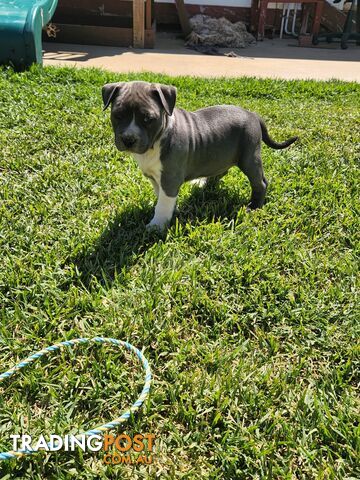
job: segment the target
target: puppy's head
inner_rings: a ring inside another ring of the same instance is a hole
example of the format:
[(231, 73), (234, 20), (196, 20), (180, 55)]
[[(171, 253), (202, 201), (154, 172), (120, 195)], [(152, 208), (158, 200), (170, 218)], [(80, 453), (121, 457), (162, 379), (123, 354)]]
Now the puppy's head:
[(152, 148), (155, 142), (160, 136), (165, 124), (165, 116), (171, 116), (176, 103), (176, 87), (138, 81), (106, 84), (102, 89), (102, 93), (104, 105), (104, 111), (111, 103), (111, 120), (115, 137), (115, 145), (121, 151), (128, 151), (141, 154)]

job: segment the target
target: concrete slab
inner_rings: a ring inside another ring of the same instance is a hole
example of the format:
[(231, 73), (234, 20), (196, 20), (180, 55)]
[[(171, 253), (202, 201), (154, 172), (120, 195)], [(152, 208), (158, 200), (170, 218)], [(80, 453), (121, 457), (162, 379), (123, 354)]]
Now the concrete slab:
[(137, 50), (130, 48), (44, 43), (44, 65), (64, 65), (82, 67), (98, 67), (119, 73), (138, 72), (149, 72), (162, 73), (174, 76), (185, 75), (208, 77), (230, 77), (253, 76), (261, 78), (298, 79), (309, 79), (324, 80), (335, 79), (360, 82), (360, 47), (350, 43), (348, 50), (342, 50), (339, 44), (325, 44), (315, 48), (298, 47), (296, 40), (283, 39), (265, 40), (247, 48), (234, 50), (238, 57), (227, 57), (223, 55), (230, 49), (219, 49), (219, 55), (205, 55), (185, 47), (182, 39), (176, 38), (173, 34), (159, 33), (157, 37), (156, 48), (152, 50)]

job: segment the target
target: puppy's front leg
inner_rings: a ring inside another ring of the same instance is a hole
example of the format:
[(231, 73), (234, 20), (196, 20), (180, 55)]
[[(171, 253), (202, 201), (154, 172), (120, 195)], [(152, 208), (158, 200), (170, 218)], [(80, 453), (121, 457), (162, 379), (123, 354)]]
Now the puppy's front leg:
[(155, 213), (153, 218), (149, 224), (145, 227), (150, 228), (154, 227), (163, 228), (171, 220), (174, 210), (176, 203), (177, 196), (173, 197), (167, 196), (163, 189), (160, 186), (159, 189), (158, 200), (155, 209)]
[(152, 184), (156, 197), (159, 198), (159, 186), (157, 182), (152, 178), (150, 178), (150, 181)]

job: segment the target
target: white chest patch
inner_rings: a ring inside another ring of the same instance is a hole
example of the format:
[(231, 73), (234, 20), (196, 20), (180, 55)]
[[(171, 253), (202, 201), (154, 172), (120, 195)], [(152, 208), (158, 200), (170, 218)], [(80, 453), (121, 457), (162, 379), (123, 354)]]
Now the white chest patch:
[(132, 153), (133, 158), (134, 158), (144, 175), (151, 177), (159, 184), (160, 182), (161, 171), (162, 167), (160, 159), (160, 141), (157, 141), (152, 149), (149, 149), (145, 154), (140, 154)]

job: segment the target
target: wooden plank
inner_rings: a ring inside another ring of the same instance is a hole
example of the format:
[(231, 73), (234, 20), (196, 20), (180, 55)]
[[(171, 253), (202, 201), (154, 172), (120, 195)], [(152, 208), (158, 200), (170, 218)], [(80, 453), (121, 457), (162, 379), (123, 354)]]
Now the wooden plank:
[(145, 32), (145, 45), (144, 43), (145, 48), (154, 48), (155, 44), (155, 35), (156, 33), (155, 22), (154, 22), (151, 29), (146, 29)]
[[(59, 43), (73, 43), (81, 45), (87, 44), (92, 45), (99, 45), (123, 47), (128, 47), (132, 45), (133, 37), (133, 30), (130, 28), (119, 28), (99, 26), (90, 25), (64, 24), (56, 23), (56, 26), (60, 29), (55, 38), (49, 37), (43, 31), (43, 41)], [(155, 22), (153, 22), (151, 28), (144, 31), (144, 48), (154, 48), (156, 31)]]
[(144, 0), (133, 0), (133, 48), (144, 48), (144, 36), (145, 38), (144, 29), (145, 15)]
[[(324, 10), (322, 16), (321, 24), (327, 28), (330, 32), (342, 32), (345, 24), (346, 18), (346, 13), (339, 10), (325, 1), (324, 6)], [(360, 12), (360, 5), (358, 8)]]
[(320, 27), (323, 9), (324, 4), (326, 0), (316, 2), (315, 9), (314, 19), (313, 20), (312, 31), (311, 33), (315, 36), (319, 34)]
[(251, 33), (259, 31), (258, 30), (258, 23), (259, 13), (258, 0), (252, 0), (251, 5), (250, 21), (250, 25), (249, 29)]
[[(57, 24), (56, 25), (60, 30), (57, 34), (54, 40), (55, 42), (64, 43), (73, 43), (83, 45), (82, 44), (112, 46), (118, 46), (127, 47), (132, 45), (133, 35), (133, 30), (126, 28), (107, 27), (86, 25), (64, 24)], [(50, 39), (45, 40), (50, 42)]]
[(188, 16), (187, 12), (185, 7), (184, 0), (175, 0), (177, 8), (179, 19), (183, 34), (185, 38), (191, 34), (192, 30)]
[[(114, 26), (115, 20), (119, 25), (124, 26), (125, 20), (132, 22), (132, 15), (133, 6), (131, 1), (121, 0), (106, 0), (105, 14), (100, 14), (100, 5), (104, 4), (104, 0), (75, 0), (59, 0), (58, 6), (53, 17), (52, 23), (93, 25)], [(198, 14), (203, 14), (219, 18), (224, 16), (232, 22), (240, 21), (250, 22), (250, 8), (242, 7), (229, 7), (186, 4), (186, 11), (189, 17)], [(179, 25), (179, 18), (177, 8), (175, 2), (171, 3), (157, 3), (153, 4), (153, 13), (151, 17), (156, 18), (157, 24), (166, 24)], [(267, 13), (268, 20), (271, 24), (275, 10), (271, 10)], [(129, 23), (128, 27), (132, 29), (132, 23)]]
[(153, 4), (153, 0), (146, 0), (146, 7), (145, 5), (146, 10), (145, 27), (147, 30), (151, 29), (152, 25), (152, 16)]

